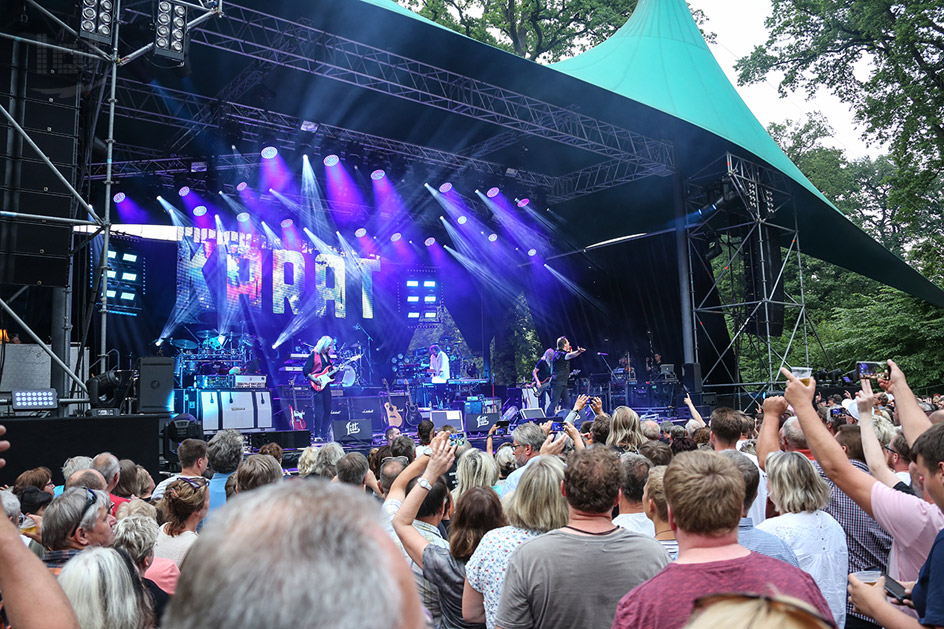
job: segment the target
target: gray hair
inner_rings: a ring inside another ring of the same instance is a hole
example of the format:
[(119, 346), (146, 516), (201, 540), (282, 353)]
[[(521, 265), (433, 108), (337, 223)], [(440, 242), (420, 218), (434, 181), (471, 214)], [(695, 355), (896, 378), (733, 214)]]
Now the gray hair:
[(633, 503), (641, 503), (645, 486), (653, 463), (645, 456), (634, 453), (623, 453), (620, 458), (620, 487), (626, 500)]
[(370, 469), (368, 460), (364, 455), (359, 452), (352, 452), (345, 455), (337, 461), (336, 466), (337, 476), (339, 482), (359, 486), (364, 484), (366, 476)]
[(512, 434), (515, 441), (521, 445), (530, 445), (535, 452), (538, 452), (546, 440), (547, 436), (538, 424), (534, 422), (529, 422), (516, 427)]
[(499, 475), (498, 467), (493, 457), (480, 450), (471, 448), (459, 457), (456, 472), (456, 479), (457, 485), (453, 492), (453, 498), (457, 501), (462, 494), (474, 487), (491, 487), (497, 482)]
[(695, 419), (691, 419), (686, 422), (684, 427), (689, 437), (693, 436), (695, 431), (702, 427), (702, 423)]
[(0, 491), (0, 501), (2, 504), (5, 516), (15, 524), (18, 524), (18, 520), (21, 512), (21, 506), (19, 498), (9, 490)]
[(92, 468), (92, 460), (90, 457), (81, 455), (72, 457), (66, 460), (62, 466), (61, 470), (64, 478), (66, 481), (75, 472), (80, 470)]
[[(402, 597), (390, 554), (383, 544), (389, 542), (382, 531), (377, 503), (352, 487), (340, 484), (298, 482), (269, 485), (236, 497), (214, 513), (187, 554), (176, 593), (168, 606), (163, 625), (171, 629), (202, 629), (206, 627), (263, 626), (272, 629), (297, 629), (301, 617), (311, 618), (317, 627), (372, 627), (378, 629), (392, 629), (399, 624)], [(317, 583), (320, 587), (299, 587), (299, 575), (308, 583)]]
[(92, 468), (101, 473), (108, 485), (112, 485), (112, 481), (120, 472), (120, 464), (118, 458), (109, 452), (104, 452), (97, 455), (92, 461)]
[(79, 620), (79, 626), (100, 629), (141, 629), (153, 625), (153, 617), (145, 600), (143, 591), (131, 563), (119, 551), (109, 548), (93, 547), (83, 551), (68, 561), (56, 579), (67, 597)]
[[(101, 509), (108, 507), (110, 500), (106, 492), (99, 490), (92, 490), (82, 487), (74, 487), (65, 490), (49, 504), (44, 513), (42, 528), (42, 545), (51, 550), (61, 550), (65, 549), (67, 539), (72, 535), (76, 528), (91, 529), (95, 524), (100, 515)], [(89, 492), (94, 495), (94, 508), (86, 508)]]
[(242, 458), (243, 444), (243, 437), (237, 430), (228, 429), (217, 432), (210, 440), (207, 445), (207, 454), (208, 460), (214, 472), (229, 474), (236, 470)]
[(320, 476), (325, 468), (330, 465), (336, 465), (339, 460), (345, 455), (343, 448), (338, 442), (328, 442), (318, 449), (315, 455), (315, 460), (310, 474)]
[(794, 416), (787, 419), (780, 431), (781, 436), (784, 442), (788, 447), (796, 449), (807, 449), (807, 441), (804, 433), (798, 419)]
[(652, 420), (646, 420), (641, 423), (641, 429), (644, 436), (650, 440), (659, 440), (661, 433), (661, 431), (658, 423)]
[(887, 447), (896, 434), (896, 428), (892, 423), (882, 417), (875, 415), (873, 418), (873, 425), (874, 431), (878, 440), (883, 447)]
[(380, 465), (380, 474), (378, 479), (378, 483), (385, 494), (389, 492), (393, 483), (406, 467), (402, 461), (397, 459), (390, 459)]
[(115, 516), (118, 521), (126, 517), (137, 516), (149, 517), (156, 522), (157, 518), (157, 510), (155, 506), (141, 499), (137, 498), (121, 504), (116, 508)]
[(297, 466), (298, 474), (301, 476), (307, 476), (312, 474), (317, 455), (318, 449), (312, 446), (309, 446), (303, 450), (299, 458)]
[(790, 513), (813, 512), (822, 509), (828, 504), (831, 492), (828, 485), (819, 475), (807, 457), (797, 452), (778, 452), (768, 455), (765, 465), (768, 477), (769, 496), (780, 513)]
[(114, 539), (113, 546), (126, 552), (136, 566), (142, 565), (152, 553), (159, 534), (159, 527), (155, 519), (141, 515), (130, 515), (118, 521), (114, 528)]
[(496, 462), (500, 470), (507, 470), (508, 474), (516, 468), (517, 464), (515, 457), (514, 450), (510, 447), (499, 447), (494, 456)]

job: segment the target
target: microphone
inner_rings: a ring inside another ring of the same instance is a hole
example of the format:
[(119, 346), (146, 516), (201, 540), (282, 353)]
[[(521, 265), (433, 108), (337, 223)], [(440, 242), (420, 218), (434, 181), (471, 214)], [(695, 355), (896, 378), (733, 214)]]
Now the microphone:
[(603, 352), (597, 352), (596, 354), (599, 356), (607, 356), (610, 354)]

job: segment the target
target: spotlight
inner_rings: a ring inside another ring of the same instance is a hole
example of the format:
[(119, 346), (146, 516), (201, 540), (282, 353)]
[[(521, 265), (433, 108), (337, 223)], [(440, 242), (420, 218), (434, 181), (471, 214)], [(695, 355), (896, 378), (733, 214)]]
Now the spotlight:
[(291, 218), (287, 218), (281, 221), (281, 227), (287, 229), (293, 225), (293, 221)]
[(358, 238), (362, 238), (366, 236), (367, 232), (366, 228), (363, 227), (359, 228), (355, 231), (355, 236)]
[(162, 201), (163, 199), (163, 197), (161, 195), (157, 195), (156, 198), (158, 201)]
[(439, 186), (439, 191), (444, 194), (452, 190), (453, 186), (450, 182), (445, 182)]
[(114, 0), (83, 0), (81, 12), (79, 37), (106, 44), (110, 43), (112, 39), (112, 25), (114, 21)]
[(278, 151), (276, 147), (270, 145), (265, 147), (261, 150), (261, 154), (262, 158), (267, 159), (273, 159), (278, 155)]
[(425, 244), (427, 247), (431, 246), (435, 244), (436, 240), (434, 237), (430, 237), (425, 240)]
[(187, 196), (191, 191), (190, 187), (186, 186), (182, 186), (178, 191), (179, 196), (182, 198)]
[(468, 221), (467, 217), (463, 215), (464, 216), (460, 216), (457, 220), (458, 224), (463, 225)]
[(203, 205), (201, 205), (194, 208), (193, 212), (194, 216), (201, 217), (199, 216), (204, 216), (207, 212), (207, 207)]
[(241, 191), (245, 190), (248, 186), (247, 182), (243, 181), (239, 183), (238, 183), (236, 187), (236, 190), (241, 192)]
[(330, 154), (324, 158), (323, 162), (325, 166), (330, 167), (337, 165), (339, 163), (339, 159), (338, 155), (334, 154)]
[(525, 198), (518, 200), (517, 205), (519, 208), (523, 208), (529, 204), (529, 200), (528, 198)]
[(493, 242), (497, 241), (498, 237), (499, 236), (495, 233), (493, 233), (488, 236), (488, 240), (491, 242)]
[(399, 232), (395, 232), (397, 233), (392, 234), (390, 238), (391, 243), (392, 242), (398, 242), (402, 237), (401, 233)]
[(532, 248), (528, 250), (528, 256), (531, 257), (535, 256), (537, 254), (537, 250), (534, 248)]
[(248, 212), (239, 212), (236, 217), (237, 221), (242, 222), (247, 222), (250, 220), (250, 216)]
[(385, 174), (384, 170), (380, 169), (377, 169), (372, 172), (371, 172), (370, 176), (372, 180), (380, 180), (384, 178)]
[(119, 192), (114, 195), (113, 199), (115, 203), (120, 203), (126, 200), (126, 194), (122, 192)]
[(161, 0), (156, 3), (155, 16), (154, 51), (155, 56), (167, 58), (182, 62), (185, 58), (187, 35), (187, 6), (168, 0)]
[(498, 195), (500, 191), (498, 187), (491, 187), (486, 193), (487, 198), (492, 198)]

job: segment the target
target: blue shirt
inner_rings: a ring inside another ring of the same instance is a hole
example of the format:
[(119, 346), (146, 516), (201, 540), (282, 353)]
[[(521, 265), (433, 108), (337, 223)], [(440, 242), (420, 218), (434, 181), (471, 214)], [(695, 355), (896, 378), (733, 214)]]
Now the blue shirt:
[(536, 456), (528, 460), (524, 466), (518, 468), (510, 474), (500, 488), (498, 496), (503, 497), (516, 489), (521, 477), (529, 464), (540, 457)]
[(749, 550), (783, 561), (799, 569), (799, 562), (794, 552), (786, 542), (771, 534), (755, 528), (750, 517), (740, 519), (738, 535), (738, 543)]
[(912, 590), (912, 600), (919, 617), (919, 621), (922, 625), (937, 626), (944, 625), (944, 529), (937, 536), (932, 547), (927, 560), (921, 568), (918, 579)]
[(208, 513), (217, 508), (224, 506), (226, 502), (226, 497), (225, 486), (228, 479), (233, 473), (225, 473), (215, 472), (209, 483), (210, 503)]

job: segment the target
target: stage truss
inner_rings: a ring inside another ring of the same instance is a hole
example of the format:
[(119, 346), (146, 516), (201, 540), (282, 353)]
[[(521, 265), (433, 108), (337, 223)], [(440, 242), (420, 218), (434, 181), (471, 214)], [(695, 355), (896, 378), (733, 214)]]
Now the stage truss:
[[(784, 366), (810, 366), (810, 336), (814, 336), (825, 358), (825, 352), (806, 311), (803, 287), (803, 265), (796, 223), (796, 208), (784, 175), (761, 164), (728, 152), (685, 182), (690, 289), (695, 345), (695, 362), (701, 362), (700, 342), (710, 345), (714, 363), (701, 363), (705, 391), (724, 395), (733, 405), (746, 410), (766, 394), (783, 389), (784, 381), (778, 370)], [(729, 336), (722, 343), (707, 333), (708, 322), (716, 323), (722, 317)], [(706, 275), (712, 278), (709, 288), (701, 294), (697, 289), (696, 275)], [(785, 280), (788, 269), (795, 273), (796, 281), (790, 291)]]

